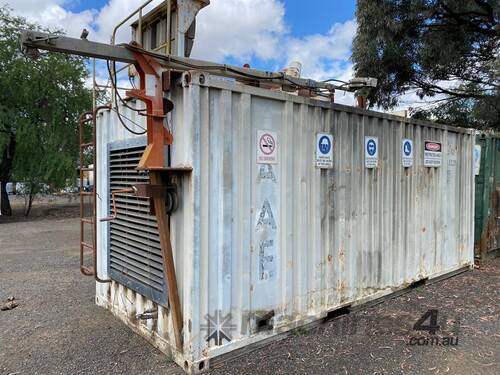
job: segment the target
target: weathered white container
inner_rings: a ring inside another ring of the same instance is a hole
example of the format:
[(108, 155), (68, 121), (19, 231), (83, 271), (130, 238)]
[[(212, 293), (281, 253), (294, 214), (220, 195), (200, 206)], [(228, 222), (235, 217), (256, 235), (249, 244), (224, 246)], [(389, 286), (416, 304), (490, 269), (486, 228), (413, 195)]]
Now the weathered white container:
[[(97, 284), (97, 303), (108, 308), (136, 331), (166, 352), (172, 350), (174, 359), (189, 372), (208, 369), (211, 359), (271, 337), (290, 329), (323, 318), (331, 311), (347, 305), (355, 305), (390, 294), (422, 279), (436, 277), (473, 265), (473, 157), (474, 134), (467, 130), (447, 127), (253, 87), (195, 72), (183, 75), (182, 84), (174, 87), (171, 98), (175, 105), (170, 122), (175, 137), (170, 153), (172, 166), (190, 166), (194, 170), (179, 180), (180, 206), (171, 219), (172, 238), (183, 316), (184, 353), (176, 353), (171, 322), (165, 296), (146, 283), (123, 281), (134, 276), (132, 271), (123, 270), (124, 280), (110, 270), (110, 227), (116, 224), (100, 222), (98, 226), (99, 275), (120, 279), (109, 284)], [(120, 125), (113, 111), (104, 111), (98, 122), (98, 219), (109, 215), (110, 177), (109, 166), (111, 150), (145, 144), (145, 137), (134, 137)], [(333, 169), (316, 168), (316, 141), (319, 132), (333, 134)], [(277, 164), (258, 164), (258, 133), (262, 129), (276, 138)], [(424, 141), (442, 142), (442, 166), (435, 168), (423, 167)], [(159, 248), (152, 246), (155, 230), (149, 232), (129, 231), (128, 240), (159, 256)], [(365, 168), (365, 136), (378, 137), (378, 168)], [(413, 140), (413, 167), (402, 167), (402, 139)], [(150, 309), (158, 309), (158, 319), (136, 320), (136, 314)], [(152, 270), (150, 261), (142, 263), (137, 253), (132, 263), (148, 272)], [(141, 124), (145, 119), (121, 107), (122, 113)], [(118, 217), (127, 214), (127, 205), (118, 208)], [(214, 330), (213, 321), (219, 324), (220, 331)]]

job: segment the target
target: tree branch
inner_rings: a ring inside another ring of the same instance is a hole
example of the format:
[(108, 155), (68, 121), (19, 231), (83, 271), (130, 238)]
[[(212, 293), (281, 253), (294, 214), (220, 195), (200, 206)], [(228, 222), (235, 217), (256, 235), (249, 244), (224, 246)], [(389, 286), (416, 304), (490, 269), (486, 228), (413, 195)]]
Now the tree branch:
[(494, 15), (493, 9), (490, 4), (483, 0), (474, 0), (476, 4), (477, 4), (481, 7), (486, 10), (488, 19), (489, 19), (492, 24), (494, 24), (496, 23)]
[(477, 94), (471, 92), (469, 93), (452, 91), (444, 88), (437, 85), (415, 79), (411, 80), (416, 84), (416, 86), (422, 89), (438, 94), (446, 94), (455, 97), (464, 98), (468, 98), (483, 99), (487, 96), (483, 95)]
[[(491, 36), (495, 36), (499, 34), (495, 29), (497, 23), (494, 18), (491, 21), (488, 14), (482, 14), (484, 13), (470, 11), (468, 12), (456, 12), (451, 9), (448, 5), (441, 1), (438, 1), (438, 3), (444, 11), (442, 15), (444, 19), (445, 18), (450, 18), (456, 21), (457, 24), (466, 26), (470, 31), (474, 31), (480, 33)], [(486, 18), (490, 25), (488, 25), (486, 29), (480, 26), (486, 22), (479, 20), (479, 24), (471, 21), (473, 20), (462, 17), (468, 15), (475, 15), (481, 18)]]

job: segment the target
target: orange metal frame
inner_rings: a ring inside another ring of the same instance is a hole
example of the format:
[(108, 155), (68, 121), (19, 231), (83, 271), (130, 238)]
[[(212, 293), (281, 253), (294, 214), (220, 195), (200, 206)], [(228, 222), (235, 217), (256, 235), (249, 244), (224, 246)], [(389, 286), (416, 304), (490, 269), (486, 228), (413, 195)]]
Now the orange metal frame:
[[(127, 91), (127, 96), (136, 98), (146, 103), (147, 129), (147, 146), (137, 168), (139, 170), (149, 170), (150, 184), (163, 186), (162, 171), (170, 170), (164, 161), (164, 146), (173, 143), (173, 137), (171, 133), (164, 125), (166, 114), (171, 108), (164, 108), (164, 89), (162, 81), (162, 67), (155, 59), (142, 53), (134, 52), (135, 64), (140, 80), (140, 88)], [(165, 199), (156, 195), (153, 199), (154, 210), (157, 220), (162, 254), (165, 282), (168, 288), (168, 296), (177, 350), (183, 352), (183, 340), (182, 336), (183, 320), (175, 269), (168, 217), (165, 206)]]
[(112, 212), (110, 216), (109, 217), (101, 218), (100, 221), (102, 222), (115, 220), (117, 216), (116, 198), (116, 194), (131, 193), (136, 193), (137, 189), (136, 190), (133, 186), (132, 188), (126, 188), (114, 190), (113, 189), (111, 193), (112, 197)]
[(136, 67), (140, 78), (140, 88), (126, 91), (127, 96), (136, 98), (142, 101), (146, 104), (147, 114), (147, 147), (138, 165), (137, 169), (144, 170), (161, 170), (165, 169), (164, 151), (164, 145), (172, 144), (173, 137), (170, 131), (164, 127), (164, 120), (166, 116), (164, 108), (163, 90), (161, 77), (162, 73), (161, 65), (151, 57), (134, 51), (134, 55), (137, 61)]

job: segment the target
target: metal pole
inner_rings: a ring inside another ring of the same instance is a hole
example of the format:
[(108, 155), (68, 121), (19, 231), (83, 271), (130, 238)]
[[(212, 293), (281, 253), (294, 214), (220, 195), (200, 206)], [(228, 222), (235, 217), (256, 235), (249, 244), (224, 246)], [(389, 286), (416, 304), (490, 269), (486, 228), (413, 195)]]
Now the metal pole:
[(92, 93), (92, 109), (94, 110), (96, 106), (96, 60), (94, 57), (92, 60), (93, 67), (92, 78), (93, 82)]
[(136, 35), (136, 42), (140, 45), (142, 46), (142, 7), (139, 11), (138, 27), (137, 30), (138, 35)]
[[(138, 29), (140, 34), (139, 38), (142, 42), (142, 11), (144, 7), (145, 7), (152, 2), (152, 0), (148, 0), (144, 3), (138, 8), (124, 19), (117, 25), (115, 27), (112, 34), (111, 39), (111, 45), (115, 45), (116, 40), (116, 36), (117, 30), (129, 20), (136, 14), (139, 13), (139, 27)], [(116, 106), (115, 99), (115, 95), (114, 88), (112, 88), (111, 91), (111, 101), (112, 105)], [(112, 68), (112, 71), (113, 75), (116, 75), (116, 71)]]
[(166, 48), (166, 54), (170, 54), (171, 52), (171, 29), (172, 25), (171, 18), (172, 13), (171, 10), (171, 0), (167, 0), (167, 23)]
[(97, 282), (103, 283), (107, 283), (111, 282), (111, 279), (101, 279), (98, 275), (97, 237), (97, 206), (96, 202), (97, 196), (97, 182), (98, 180), (96, 171), (98, 167), (97, 150), (96, 134), (97, 130), (96, 128), (97, 124), (97, 115), (100, 110), (108, 109), (109, 111), (112, 107), (105, 105), (94, 108), (92, 112), (92, 131), (93, 153), (93, 180), (93, 192), (92, 190), (93, 198), (93, 250), (94, 272), (94, 277)]
[(131, 18), (136, 14), (139, 12), (150, 3), (152, 2), (152, 0), (148, 0), (144, 3), (138, 8), (128, 16), (124, 19), (114, 28), (111, 39), (111, 44), (114, 45), (116, 41), (116, 36), (117, 30)]
[(87, 147), (92, 145), (92, 143), (86, 144), (84, 135), (85, 133), (85, 125), (92, 120), (92, 111), (90, 111), (82, 114), (79, 119), (79, 143), (80, 147), (79, 154), (80, 161), (79, 172), (79, 187), (80, 209), (80, 271), (83, 275), (92, 276), (96, 270), (89, 268), (84, 265), (84, 252), (85, 248), (92, 248), (94, 247), (85, 242), (85, 223), (93, 225), (92, 221), (85, 217), (85, 196), (91, 196), (93, 199), (93, 193), (84, 191), (84, 175), (87, 170), (88, 173), (88, 168), (84, 166), (84, 149)]

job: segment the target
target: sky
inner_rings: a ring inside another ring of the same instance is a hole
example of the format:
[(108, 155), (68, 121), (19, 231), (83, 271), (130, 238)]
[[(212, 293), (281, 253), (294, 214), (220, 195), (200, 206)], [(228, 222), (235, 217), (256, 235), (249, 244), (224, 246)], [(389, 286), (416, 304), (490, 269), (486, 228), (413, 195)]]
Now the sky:
[[(356, 32), (355, 10), (356, 0), (211, 0), (211, 4), (200, 12), (197, 18), (197, 31), (192, 57), (217, 62), (222, 62), (238, 65), (249, 63), (254, 68), (273, 71), (280, 71), (292, 61), (300, 61), (302, 65), (302, 77), (322, 80), (331, 78), (347, 80), (353, 76), (350, 58), (352, 40)], [(143, 0), (0, 0), (1, 5), (7, 4), (15, 13), (44, 26), (61, 28), (65, 30), (69, 36), (79, 37), (82, 29), (86, 27), (90, 32), (88, 40), (108, 42), (114, 25), (145, 1)], [(130, 42), (130, 30), (124, 27), (118, 37), (120, 42)], [(336, 101), (353, 104), (353, 99), (351, 95), (337, 94)], [(98, 75), (100, 80), (107, 78), (104, 66), (100, 65)], [(156, 6), (162, 0), (154, 0), (150, 7)]]

